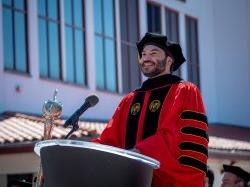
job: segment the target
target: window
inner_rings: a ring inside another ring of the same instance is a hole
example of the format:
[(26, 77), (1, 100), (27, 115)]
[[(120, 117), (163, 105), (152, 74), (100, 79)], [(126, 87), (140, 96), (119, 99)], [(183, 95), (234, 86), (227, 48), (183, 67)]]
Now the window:
[(29, 186), (29, 183), (32, 183), (33, 175), (28, 173), (29, 174), (15, 174), (7, 175), (7, 186)]
[(150, 32), (157, 33), (161, 33), (161, 10), (159, 5), (151, 4), (152, 3), (147, 3), (147, 15), (148, 31)]
[(186, 29), (187, 47), (187, 61), (189, 62), (188, 65), (188, 80), (194, 83), (198, 86), (200, 85), (199, 68), (199, 60), (198, 41), (198, 24), (196, 19), (186, 16)]
[(61, 55), (60, 45), (59, 18), (59, 4), (58, 0), (38, 0), (38, 6), (39, 28), (39, 58), (40, 72), (40, 76), (43, 77), (54, 79), (62, 79), (61, 66), (60, 53)]
[(27, 2), (24, 0), (17, 0), (13, 1), (9, 0), (2, 0), (3, 10), (3, 42), (4, 50), (3, 48), (4, 62), (4, 68), (7, 70), (12, 70), (24, 73), (29, 73), (28, 58), (28, 53), (27, 30)]
[[(167, 8), (165, 9), (166, 23), (165, 22), (166, 30), (166, 34), (168, 38), (168, 40), (172, 42), (179, 43), (179, 19), (178, 21), (179, 17), (178, 12), (175, 11), (171, 9)], [(181, 76), (181, 72), (180, 69), (179, 69), (174, 72), (175, 75)]]
[(86, 80), (85, 45), (85, 37), (84, 32), (85, 34), (84, 12), (84, 2), (81, 0), (64, 0), (64, 4), (65, 32), (65, 42), (66, 50), (65, 48), (66, 55), (65, 53), (66, 59), (66, 81), (74, 83), (86, 85)]
[(120, 15), (121, 31), (121, 35), (122, 57), (122, 77), (123, 93), (127, 93), (132, 90), (136, 88), (140, 85), (140, 72), (139, 67), (137, 61), (137, 52), (136, 43), (138, 40), (138, 35), (139, 31), (138, 26), (138, 14), (137, 16), (138, 8), (138, 4), (137, 0), (129, 1), (131, 0), (120, 0)]
[(94, 0), (94, 16), (95, 38), (95, 43), (96, 65), (96, 75), (97, 87), (98, 89), (107, 90), (113, 92), (117, 92), (117, 73), (116, 68), (115, 35), (114, 8), (114, 4), (113, 0)]
[(169, 40), (173, 42), (179, 42), (179, 28), (178, 23), (179, 25), (178, 17), (179, 19), (178, 14), (179, 13), (175, 11), (168, 8), (165, 9), (166, 23), (166, 34), (168, 38), (168, 40)]

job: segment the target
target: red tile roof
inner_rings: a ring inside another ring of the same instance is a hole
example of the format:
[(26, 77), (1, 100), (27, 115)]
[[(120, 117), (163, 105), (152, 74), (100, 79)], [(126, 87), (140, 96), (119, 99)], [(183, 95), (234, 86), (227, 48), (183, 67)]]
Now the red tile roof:
[[(20, 113), (6, 112), (0, 115), (0, 148), (12, 145), (27, 143), (33, 143), (42, 140), (43, 134), (44, 119), (40, 116), (31, 115)], [(214, 136), (210, 134), (209, 150), (213, 152), (213, 150), (225, 151), (234, 152), (243, 152), (250, 156), (250, 140), (239, 140), (231, 138), (227, 138), (219, 136)], [(90, 140), (91, 138), (99, 136), (105, 127), (107, 123), (95, 122), (79, 121), (79, 130), (74, 133), (76, 138), (85, 139), (83, 138)], [(64, 120), (58, 120), (55, 122), (55, 126), (52, 132), (52, 138), (63, 138), (71, 130), (68, 128), (66, 129), (62, 127)], [(248, 129), (250, 133), (250, 128)]]
[[(23, 142), (30, 142), (34, 141), (41, 140), (43, 136), (44, 120), (42, 117), (24, 114), (20, 113), (6, 112), (0, 115), (0, 144), (18, 143)], [(78, 138), (85, 137), (96, 136), (100, 135), (104, 128), (106, 124), (98, 122), (85, 122), (79, 121), (79, 129), (73, 135)], [(65, 129), (62, 125), (64, 124), (64, 120), (58, 120), (55, 122), (55, 126), (52, 131), (52, 138), (63, 138), (70, 130), (70, 128)]]

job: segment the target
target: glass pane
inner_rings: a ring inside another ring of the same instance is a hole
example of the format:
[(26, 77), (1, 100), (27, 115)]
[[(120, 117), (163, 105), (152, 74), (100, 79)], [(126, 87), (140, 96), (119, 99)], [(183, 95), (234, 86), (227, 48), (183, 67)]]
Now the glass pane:
[(178, 15), (174, 12), (172, 12), (171, 15), (171, 25), (172, 23), (171, 28), (171, 32), (172, 34), (170, 40), (174, 42), (178, 42), (178, 37), (179, 39), (178, 35), (179, 31), (178, 33)]
[(126, 0), (120, 0), (120, 17), (121, 33), (121, 40), (126, 41), (128, 41), (127, 36), (127, 12), (128, 10), (126, 8)]
[(114, 91), (115, 93), (116, 89), (116, 71), (115, 56), (115, 52), (114, 41), (112, 40), (106, 39), (105, 42), (105, 60), (106, 78), (107, 90)]
[(192, 71), (193, 75), (193, 80), (191, 81), (197, 85), (198, 83), (198, 74), (197, 70), (198, 70), (197, 66), (193, 65), (193, 73)]
[(73, 51), (73, 37), (72, 28), (70, 27), (65, 27), (66, 41), (66, 80), (69, 82), (74, 82), (74, 61), (73, 54), (74, 56)]
[(128, 93), (130, 89), (130, 80), (129, 63), (128, 59), (129, 55), (128, 52), (128, 48), (126, 44), (122, 43), (122, 79), (123, 89), (123, 93)]
[(11, 6), (12, 5), (11, 0), (2, 0), (2, 3), (6, 5), (10, 5)]
[(191, 23), (190, 26), (191, 32), (191, 36), (190, 40), (191, 44), (191, 50), (192, 64), (196, 65), (198, 63), (198, 59), (196, 58), (197, 56), (196, 51), (197, 53), (196, 38), (195, 23), (193, 20), (189, 23)]
[(80, 84), (84, 84), (85, 82), (85, 75), (84, 58), (84, 50), (83, 45), (84, 47), (83, 33), (84, 32), (80, 31), (75, 30), (75, 48), (76, 66), (76, 82)]
[(65, 22), (68, 24), (72, 25), (72, 4), (71, 0), (64, 0), (64, 17), (65, 15), (64, 19), (65, 17)]
[(200, 71), (199, 66), (195, 67), (197, 68), (196, 72), (197, 70), (197, 82), (196, 84), (199, 88), (200, 84)]
[(192, 63), (191, 48), (191, 40), (190, 36), (191, 38), (190, 25), (190, 21), (186, 16), (186, 30), (187, 46), (186, 45), (187, 53), (187, 61), (190, 63), (187, 63), (188, 67), (188, 80), (191, 81), (192, 81)]
[(192, 71), (193, 67), (192, 69), (192, 64), (189, 63), (188, 66), (188, 80), (192, 82), (193, 80), (193, 69)]
[(22, 0), (14, 0), (14, 4), (15, 8), (19, 9), (24, 10), (24, 1)]
[(83, 26), (83, 14), (84, 16), (83, 11), (82, 0), (75, 0), (73, 1), (74, 7), (74, 22), (75, 26), (80, 27), (82, 28)]
[(135, 1), (129, 1), (128, 6), (129, 6), (128, 15), (129, 21), (128, 19), (129, 23), (129, 40), (130, 42), (135, 44), (138, 40), (138, 22), (137, 11), (138, 13), (137, 6), (137, 1), (133, 0)]
[(185, 20), (186, 26), (186, 36), (187, 40), (186, 45), (187, 43), (186, 47), (187, 51), (187, 61), (191, 63), (190, 58), (191, 58), (190, 55), (191, 51), (190, 53), (191, 46), (190, 42), (191, 44), (191, 37), (190, 39), (191, 34), (190, 29), (190, 22), (188, 18), (186, 16), (186, 22)]
[(173, 72), (173, 76), (174, 75), (181, 77), (181, 66), (179, 69)]
[(166, 28), (166, 35), (169, 37), (167, 38), (171, 40), (171, 24), (170, 20), (171, 22), (170, 18), (171, 18), (170, 14), (170, 10), (168, 9), (164, 9), (166, 10), (165, 14), (166, 18), (165, 17), (166, 21), (165, 22), (166, 26), (165, 24)]
[(191, 64), (192, 68), (192, 72), (191, 70), (192, 76), (192, 82), (195, 83), (196, 77), (196, 69), (194, 64)]
[(154, 30), (152, 30), (156, 33), (161, 33), (161, 11), (159, 6), (154, 6), (154, 10), (153, 8), (154, 12), (152, 13), (154, 13), (153, 17), (154, 19), (152, 20), (154, 24)]
[(49, 60), (50, 64), (49, 65), (50, 77), (54, 79), (60, 79), (60, 70), (59, 53), (59, 43), (58, 36), (59, 38), (58, 29), (58, 25), (54, 23), (50, 22), (49, 25), (49, 55), (50, 53)]
[(24, 16), (22, 13), (16, 12), (15, 13), (15, 46), (16, 64), (16, 70), (22, 71), (23, 72), (27, 72), (27, 68), (26, 65), (27, 61), (26, 52), (26, 38), (25, 31), (26, 33), (25, 26)]
[(137, 49), (134, 45), (133, 47), (129, 47), (130, 57), (130, 62), (129, 60), (130, 66), (130, 70), (131, 82), (131, 86), (130, 91), (139, 87), (140, 76), (140, 72), (137, 60)]
[(42, 16), (46, 16), (46, 6), (45, 2), (46, 4), (45, 0), (39, 0), (38, 3), (38, 14)]
[(48, 17), (54, 19), (54, 20), (58, 20), (58, 7), (57, 0), (50, 0), (46, 1), (48, 2)]
[(161, 16), (160, 18), (161, 12), (160, 7), (155, 5), (150, 4), (149, 3), (147, 7), (148, 17), (148, 31), (150, 32), (161, 33)]
[(12, 11), (9, 9), (3, 8), (3, 41), (4, 61), (4, 67), (8, 69), (13, 69), (14, 67), (14, 62), (13, 45), (13, 36), (12, 19)]
[(154, 31), (153, 30), (152, 15), (152, 5), (148, 3), (147, 6), (147, 16), (148, 30), (150, 32)]
[(105, 3), (103, 3), (104, 9), (104, 14), (103, 16), (105, 25), (104, 26), (104, 34), (107, 36), (114, 37), (114, 21), (113, 4), (113, 0), (105, 0)]
[(48, 51), (47, 44), (46, 27), (46, 21), (42, 19), (39, 19), (39, 59), (40, 75), (44, 77), (48, 77), (48, 58), (47, 49)]
[(105, 85), (104, 80), (104, 67), (103, 50), (103, 41), (101, 37), (97, 36), (95, 36), (95, 51), (96, 57), (95, 55), (96, 67), (96, 77), (97, 87), (100, 88), (104, 89)]
[(104, 32), (102, 30), (102, 7), (101, 9), (102, 3), (101, 3), (102, 1), (100, 0), (94, 0), (94, 18), (95, 26), (94, 24), (95, 30), (96, 33), (100, 33)]
[(198, 48), (197, 41), (198, 43), (197, 32), (197, 24), (196, 20), (186, 17), (186, 24), (187, 42), (187, 53), (188, 61), (190, 62), (188, 65), (188, 75), (189, 81), (190, 81), (198, 85), (199, 87), (199, 69)]
[(199, 86), (199, 59), (198, 50), (199, 52), (198, 47), (198, 40), (197, 36), (198, 38), (197, 31), (197, 24), (196, 20), (192, 20), (192, 32), (191, 30), (192, 34), (192, 57), (194, 68), (193, 66), (194, 72), (194, 76), (193, 74), (194, 79), (194, 83), (198, 86)]

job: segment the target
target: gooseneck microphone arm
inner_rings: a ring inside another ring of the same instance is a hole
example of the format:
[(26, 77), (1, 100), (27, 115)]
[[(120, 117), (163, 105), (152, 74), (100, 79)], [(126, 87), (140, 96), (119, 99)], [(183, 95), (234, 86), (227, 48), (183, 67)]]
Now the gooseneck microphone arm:
[(66, 135), (64, 139), (68, 139), (72, 133), (78, 130), (79, 128), (78, 122), (74, 125), (73, 125), (72, 129), (71, 129), (67, 135)]
[(89, 108), (94, 106), (98, 103), (99, 99), (96, 95), (91, 95), (86, 98), (84, 103), (63, 125), (65, 128), (69, 126), (72, 126), (72, 128), (70, 132), (65, 136), (65, 139), (68, 139), (70, 135), (74, 132), (79, 129), (79, 127), (78, 122), (81, 115)]

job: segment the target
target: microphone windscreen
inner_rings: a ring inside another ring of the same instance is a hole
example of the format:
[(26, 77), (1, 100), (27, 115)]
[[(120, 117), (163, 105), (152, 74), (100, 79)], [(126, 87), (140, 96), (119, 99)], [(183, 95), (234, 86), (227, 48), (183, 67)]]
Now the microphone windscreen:
[(94, 95), (92, 95), (88, 96), (85, 100), (85, 102), (86, 102), (90, 104), (90, 107), (92, 107), (96, 105), (99, 101), (99, 100), (98, 96)]

